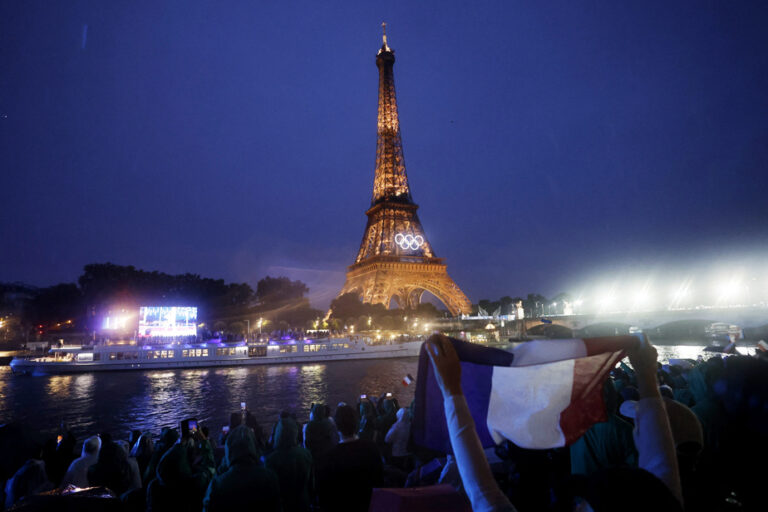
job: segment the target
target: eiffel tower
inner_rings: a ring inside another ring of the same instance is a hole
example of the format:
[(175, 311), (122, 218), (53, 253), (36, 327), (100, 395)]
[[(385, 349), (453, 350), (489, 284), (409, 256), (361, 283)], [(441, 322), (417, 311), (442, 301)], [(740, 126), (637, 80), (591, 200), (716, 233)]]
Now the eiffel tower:
[(471, 303), (447, 273), (444, 259), (436, 256), (424, 232), (416, 212), (418, 208), (411, 197), (404, 161), (393, 74), (394, 52), (387, 44), (386, 25), (382, 24), (384, 29), (383, 42), (375, 60), (379, 71), (377, 143), (375, 175), (371, 205), (366, 212), (368, 221), (355, 262), (347, 268), (346, 281), (339, 295), (356, 292), (364, 303), (381, 304), (388, 308), (393, 298), (401, 308), (416, 308), (425, 290), (437, 296), (454, 316), (471, 311)]

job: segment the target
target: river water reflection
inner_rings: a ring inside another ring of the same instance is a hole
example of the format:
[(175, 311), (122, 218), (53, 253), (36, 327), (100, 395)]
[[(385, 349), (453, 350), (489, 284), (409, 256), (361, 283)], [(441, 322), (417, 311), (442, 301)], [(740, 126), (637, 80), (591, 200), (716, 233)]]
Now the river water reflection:
[[(161, 371), (117, 372), (29, 377), (13, 375), (8, 367), (0, 367), (0, 422), (20, 421), (44, 430), (54, 429), (63, 419), (78, 437), (100, 431), (109, 431), (118, 436), (125, 436), (130, 429), (159, 431), (160, 427), (175, 425), (183, 418), (194, 417), (216, 430), (226, 423), (230, 413), (238, 410), (243, 400), (263, 425), (270, 426), (283, 409), (294, 411), (303, 422), (307, 419), (312, 402), (323, 402), (333, 406), (342, 401), (355, 403), (361, 392), (376, 396), (391, 390), (402, 405), (408, 405), (413, 399), (415, 384), (405, 388), (401, 381), (406, 374), (417, 375), (417, 358), (398, 359), (336, 362), (317, 364), (261, 366)], [(663, 363), (670, 357), (695, 358), (702, 352), (702, 346), (677, 345), (657, 347)]]
[(161, 371), (91, 373), (67, 375), (39, 376), (12, 375), (8, 366), (0, 368), (0, 422), (20, 421), (43, 430), (54, 429), (63, 420), (79, 436), (106, 430), (123, 437), (131, 429), (158, 431), (163, 426), (177, 425), (182, 418), (193, 417), (215, 429), (226, 423), (230, 413), (239, 410), (242, 400), (264, 425), (271, 425), (282, 409), (294, 411), (302, 421), (307, 418), (313, 402), (323, 402), (334, 406), (341, 401), (354, 403), (362, 392), (376, 396), (391, 390), (402, 404), (408, 405), (413, 398), (414, 386), (404, 387), (401, 382), (405, 374), (417, 374), (417, 358), (386, 360), (346, 361), (318, 364), (261, 366)]

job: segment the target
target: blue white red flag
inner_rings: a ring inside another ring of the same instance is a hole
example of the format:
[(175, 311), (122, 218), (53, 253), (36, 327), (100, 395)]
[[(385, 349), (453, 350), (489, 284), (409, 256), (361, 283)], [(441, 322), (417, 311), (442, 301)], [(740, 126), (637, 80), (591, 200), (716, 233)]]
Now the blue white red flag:
[[(487, 448), (506, 439), (523, 448), (544, 449), (566, 446), (578, 439), (593, 423), (607, 420), (602, 391), (603, 384), (609, 373), (624, 356), (624, 351), (637, 345), (639, 339), (634, 335), (596, 338), (557, 340), (539, 340), (523, 343), (510, 352), (451, 339), (462, 364), (462, 387), (482, 445)], [(452, 452), (443, 406), (443, 397), (434, 375), (434, 371), (424, 344), (420, 354), (413, 424), (414, 443), (446, 454)]]

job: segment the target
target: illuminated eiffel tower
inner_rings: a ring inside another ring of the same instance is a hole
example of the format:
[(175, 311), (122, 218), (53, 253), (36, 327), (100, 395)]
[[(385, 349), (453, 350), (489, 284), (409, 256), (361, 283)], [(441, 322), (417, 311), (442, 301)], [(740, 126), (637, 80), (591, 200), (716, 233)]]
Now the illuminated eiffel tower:
[(377, 147), (375, 176), (371, 206), (366, 212), (368, 220), (360, 248), (354, 263), (348, 267), (345, 284), (339, 295), (356, 292), (364, 303), (381, 304), (388, 308), (393, 298), (401, 308), (415, 308), (426, 290), (441, 300), (453, 316), (471, 311), (471, 303), (447, 273), (444, 259), (436, 257), (422, 227), (416, 212), (418, 206), (412, 201), (404, 161), (393, 75), (394, 51), (387, 46), (386, 32), (383, 33), (383, 44), (375, 58), (379, 73)]

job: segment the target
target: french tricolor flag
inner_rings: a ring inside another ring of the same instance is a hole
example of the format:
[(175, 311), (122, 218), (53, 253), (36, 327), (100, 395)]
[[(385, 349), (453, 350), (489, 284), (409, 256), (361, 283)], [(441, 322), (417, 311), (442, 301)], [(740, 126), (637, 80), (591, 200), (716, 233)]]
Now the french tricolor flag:
[[(539, 340), (522, 343), (510, 352), (451, 339), (462, 364), (462, 387), (483, 446), (487, 448), (506, 439), (523, 448), (544, 449), (566, 446), (578, 439), (593, 423), (607, 420), (601, 387), (609, 373), (624, 356), (624, 351), (641, 342), (635, 335), (596, 338), (555, 340)], [(434, 375), (434, 371), (424, 344), (420, 354), (413, 424), (414, 443), (445, 453), (452, 453), (443, 406), (443, 397)]]

